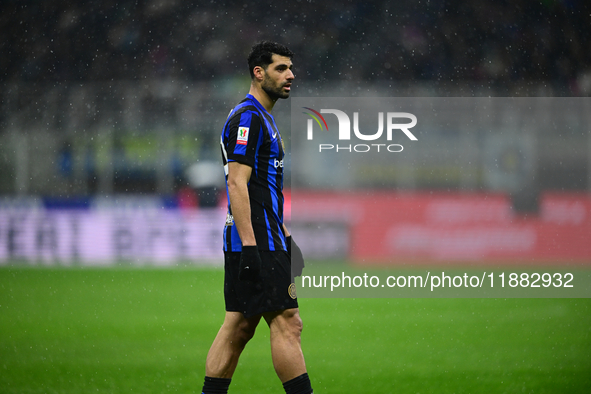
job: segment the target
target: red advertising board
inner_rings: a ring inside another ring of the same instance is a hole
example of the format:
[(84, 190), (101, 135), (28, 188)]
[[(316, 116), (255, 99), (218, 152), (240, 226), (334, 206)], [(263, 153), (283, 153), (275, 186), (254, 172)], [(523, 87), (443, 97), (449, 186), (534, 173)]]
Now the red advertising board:
[(501, 194), (467, 193), (374, 192), (335, 193), (299, 192), (292, 194), (292, 221), (327, 220), (347, 223), (349, 227), (350, 246), (349, 257), (358, 264), (371, 263), (399, 264), (409, 262), (444, 263), (448, 262), (495, 263), (591, 263), (591, 195), (571, 193), (546, 193), (540, 197), (539, 212), (535, 214), (521, 215), (513, 211), (510, 197)]

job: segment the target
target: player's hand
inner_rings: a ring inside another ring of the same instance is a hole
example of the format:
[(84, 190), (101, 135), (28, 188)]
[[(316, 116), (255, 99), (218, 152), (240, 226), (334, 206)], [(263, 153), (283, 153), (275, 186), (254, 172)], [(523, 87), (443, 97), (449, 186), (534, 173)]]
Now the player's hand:
[(257, 246), (243, 246), (240, 258), (239, 275), (239, 279), (241, 280), (254, 282), (258, 279), (262, 264), (260, 255)]
[(297, 245), (291, 236), (286, 238), (287, 243), (288, 253), (291, 259), (291, 271), (293, 276), (296, 277), (301, 276), (304, 267), (305, 267), (303, 255), (300, 248)]

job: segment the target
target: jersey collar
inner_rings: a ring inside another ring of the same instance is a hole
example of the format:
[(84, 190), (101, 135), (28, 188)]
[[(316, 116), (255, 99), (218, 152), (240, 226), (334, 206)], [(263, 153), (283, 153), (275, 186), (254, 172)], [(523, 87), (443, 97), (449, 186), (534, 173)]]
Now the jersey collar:
[(262, 111), (267, 114), (270, 115), (266, 109), (260, 103), (254, 96), (249, 93), (250, 94), (247, 94), (246, 98), (254, 102), (255, 106)]

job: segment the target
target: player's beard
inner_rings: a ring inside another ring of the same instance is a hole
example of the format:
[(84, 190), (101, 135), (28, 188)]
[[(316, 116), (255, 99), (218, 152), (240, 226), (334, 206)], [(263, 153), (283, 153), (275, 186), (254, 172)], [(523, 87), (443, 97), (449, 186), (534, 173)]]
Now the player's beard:
[(261, 84), (261, 87), (267, 94), (272, 100), (276, 100), (280, 98), (285, 99), (289, 97), (289, 92), (283, 91), (284, 84), (279, 86), (277, 86), (273, 80), (266, 75), (265, 76)]

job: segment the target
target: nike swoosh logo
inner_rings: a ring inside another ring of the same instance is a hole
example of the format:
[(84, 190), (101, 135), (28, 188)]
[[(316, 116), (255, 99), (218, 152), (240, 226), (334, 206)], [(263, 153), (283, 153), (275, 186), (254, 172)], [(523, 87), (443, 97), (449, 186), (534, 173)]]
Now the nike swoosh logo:
[(275, 132), (272, 136), (272, 137), (274, 140), (277, 136), (277, 132)]

